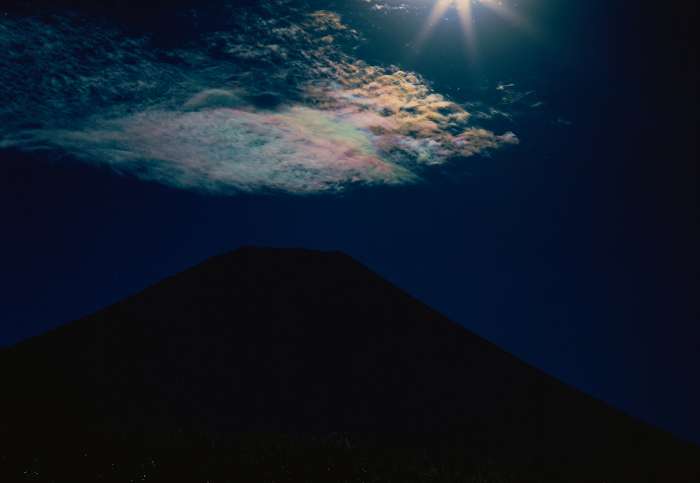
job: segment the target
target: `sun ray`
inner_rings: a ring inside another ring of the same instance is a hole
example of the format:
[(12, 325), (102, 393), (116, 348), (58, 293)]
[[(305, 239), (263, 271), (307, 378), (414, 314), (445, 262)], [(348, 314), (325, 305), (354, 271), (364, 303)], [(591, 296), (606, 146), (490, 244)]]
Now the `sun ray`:
[(465, 47), (469, 55), (469, 58), (474, 66), (474, 67), (478, 66), (478, 57), (477, 42), (472, 17), (472, 9), (470, 0), (457, 0), (455, 3), (458, 14), (463, 30)]
[(425, 26), (421, 32), (416, 43), (419, 47), (423, 47), (444, 16), (448, 9), (454, 8), (457, 12), (464, 35), (464, 45), (467, 52), (469, 60), (473, 67), (477, 67), (478, 61), (478, 54), (477, 43), (473, 25), (471, 0), (437, 0), (431, 11)]
[(418, 39), (417, 44), (422, 46), (436, 27), (442, 17), (452, 4), (454, 0), (437, 0), (437, 1), (431, 12), (427, 22)]
[(501, 0), (479, 0), (480, 4), (485, 6), (498, 14), (502, 18), (514, 26), (529, 34), (536, 34), (534, 27), (522, 17), (516, 13), (513, 9), (508, 9)]
[(528, 22), (510, 8), (505, 5), (503, 0), (436, 0), (424, 27), (419, 34), (416, 45), (423, 47), (449, 9), (454, 7), (461, 22), (464, 38), (464, 45), (471, 63), (476, 66), (478, 62), (477, 38), (475, 32), (472, 3), (485, 7), (493, 11), (510, 24), (531, 35), (538, 36), (539, 32)]

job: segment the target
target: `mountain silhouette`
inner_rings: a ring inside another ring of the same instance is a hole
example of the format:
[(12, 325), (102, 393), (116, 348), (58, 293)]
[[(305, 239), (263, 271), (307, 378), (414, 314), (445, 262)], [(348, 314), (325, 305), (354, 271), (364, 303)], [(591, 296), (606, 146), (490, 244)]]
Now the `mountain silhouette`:
[(217, 433), (232, 435), (251, 430), (319, 434), (343, 432), (394, 447), (460, 451), (508, 457), (561, 457), (587, 464), (607, 464), (640, 468), (664, 481), (670, 470), (697, 471), (700, 466), (700, 448), (630, 416), (546, 374), (431, 309), (342, 252), (326, 252), (297, 249), (244, 247), (208, 260), (91, 315), (0, 350), (0, 402), (9, 405), (38, 400), (77, 408), (94, 416), (162, 428), (205, 428)]

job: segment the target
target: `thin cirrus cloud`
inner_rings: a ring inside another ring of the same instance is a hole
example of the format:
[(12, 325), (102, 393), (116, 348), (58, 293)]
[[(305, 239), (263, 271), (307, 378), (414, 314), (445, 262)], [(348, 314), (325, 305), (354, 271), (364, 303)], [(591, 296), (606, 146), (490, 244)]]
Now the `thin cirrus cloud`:
[(472, 125), (475, 114), (435, 93), (417, 74), (369, 65), (346, 54), (342, 46), (360, 35), (342, 24), (338, 15), (326, 11), (304, 12), (279, 6), (268, 14), (225, 7), (219, 14), (231, 18), (225, 29), (200, 29), (197, 49), (187, 44), (167, 51), (145, 38), (129, 38), (105, 20), (74, 12), (55, 12), (52, 23), (39, 14), (14, 17), (0, 25), (2, 87), (10, 101), (0, 108), (0, 147), (68, 154), (83, 161), (175, 187), (212, 193), (271, 192), (306, 194), (339, 191), (355, 185), (392, 185), (418, 182), (422, 170), (467, 156), (480, 155), (518, 141), (513, 133), (498, 135)]

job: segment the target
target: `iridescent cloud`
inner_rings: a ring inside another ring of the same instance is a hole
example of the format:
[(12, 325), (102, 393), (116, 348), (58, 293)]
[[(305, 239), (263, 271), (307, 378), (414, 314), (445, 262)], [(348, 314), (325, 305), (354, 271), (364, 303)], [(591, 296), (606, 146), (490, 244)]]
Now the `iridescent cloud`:
[[(54, 24), (37, 15), (11, 19), (0, 26), (0, 39), (5, 55), (0, 80), (11, 102), (0, 108), (0, 148), (57, 151), (91, 163), (172, 186), (215, 193), (256, 192), (318, 193), (339, 191), (353, 185), (402, 184), (420, 181), (420, 172), (430, 167), (519, 142), (513, 133), (498, 135), (473, 125), (468, 110), (433, 92), (417, 74), (368, 65), (347, 55), (342, 46), (359, 34), (345, 27), (336, 13), (321, 11), (303, 13), (280, 5), (268, 14), (226, 7), (220, 14), (231, 16), (226, 30), (211, 30), (199, 39), (210, 47), (184, 47), (168, 51), (154, 47), (145, 39), (129, 39), (105, 21), (76, 13), (54, 12)], [(31, 81), (19, 82), (20, 72)]]

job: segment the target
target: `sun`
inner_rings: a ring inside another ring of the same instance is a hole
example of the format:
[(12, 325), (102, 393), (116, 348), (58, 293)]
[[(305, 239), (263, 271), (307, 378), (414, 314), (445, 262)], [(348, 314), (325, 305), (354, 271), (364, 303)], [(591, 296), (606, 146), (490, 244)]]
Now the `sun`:
[(486, 7), (497, 13), (503, 18), (512, 24), (521, 28), (527, 30), (527, 23), (514, 12), (506, 7), (504, 0), (436, 0), (425, 26), (422, 30), (419, 35), (417, 44), (423, 46), (428, 39), (448, 10), (452, 8), (456, 10), (461, 24), (464, 36), (464, 43), (470, 58), (475, 64), (478, 63), (478, 52), (472, 11), (475, 4)]

